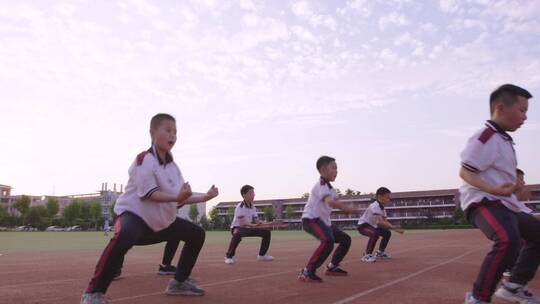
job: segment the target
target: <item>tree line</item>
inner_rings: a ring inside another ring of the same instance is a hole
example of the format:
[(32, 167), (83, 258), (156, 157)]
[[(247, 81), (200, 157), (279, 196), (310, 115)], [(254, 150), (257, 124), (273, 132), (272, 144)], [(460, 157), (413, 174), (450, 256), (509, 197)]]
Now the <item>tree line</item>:
[(31, 206), (31, 199), (27, 196), (23, 195), (15, 201), (12, 207), (18, 211), (18, 214), (10, 214), (5, 206), (0, 206), (0, 226), (11, 227), (25, 225), (29, 225), (39, 230), (43, 230), (49, 226), (59, 226), (63, 227), (77, 225), (81, 226), (83, 230), (90, 229), (99, 229), (103, 224), (101, 204), (98, 200), (89, 202), (85, 202), (76, 199), (64, 208), (62, 215), (58, 214), (60, 207), (57, 199), (53, 197), (48, 197), (46, 205)]

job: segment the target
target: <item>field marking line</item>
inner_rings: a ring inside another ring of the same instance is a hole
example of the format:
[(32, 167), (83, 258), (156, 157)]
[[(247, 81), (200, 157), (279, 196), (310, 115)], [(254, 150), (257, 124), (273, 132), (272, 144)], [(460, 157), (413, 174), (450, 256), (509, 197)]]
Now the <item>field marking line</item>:
[(418, 271), (403, 277), (389, 282), (377, 287), (363, 291), (346, 298), (333, 303), (334, 304), (344, 304), (376, 291), (386, 288), (404, 281), (439, 267), (444, 265), (449, 264), (457, 260), (470, 254), (485, 248), (484, 246), (468, 251), (458, 256), (448, 260), (435, 265), (430, 266), (422, 269)]

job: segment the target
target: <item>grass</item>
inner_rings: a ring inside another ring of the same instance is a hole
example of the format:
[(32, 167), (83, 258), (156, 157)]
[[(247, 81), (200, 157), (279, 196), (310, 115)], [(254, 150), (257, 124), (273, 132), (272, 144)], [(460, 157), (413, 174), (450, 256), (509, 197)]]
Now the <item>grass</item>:
[[(104, 236), (103, 232), (0, 232), (0, 254), (51, 251), (62, 251), (91, 250), (93, 249), (100, 250), (104, 248), (112, 234), (110, 232), (108, 237)], [(272, 237), (273, 241), (289, 241), (310, 239), (312, 237), (303, 231), (272, 231)], [(231, 235), (229, 231), (207, 231), (205, 245), (214, 245), (227, 244), (230, 240)], [(244, 242), (260, 242), (259, 238), (246, 238)], [(163, 246), (163, 244), (152, 245), (154, 246)]]
[[(107, 238), (102, 232), (0, 232), (0, 254), (33, 252), (56, 251), (97, 250), (103, 250), (112, 234), (111, 232)], [(305, 232), (300, 230), (274, 230), (272, 233), (272, 242), (279, 241), (284, 241), (307, 240), (314, 238)], [(226, 246), (230, 241), (231, 235), (229, 231), (207, 231), (205, 245), (221, 245)], [(415, 233), (437, 232), (437, 230), (407, 230), (407, 234)], [(260, 242), (260, 238), (246, 238), (241, 241), (247, 243), (254, 242)], [(362, 237), (356, 231), (348, 230), (347, 233), (352, 237)], [(153, 246), (164, 246), (164, 243), (152, 245)]]

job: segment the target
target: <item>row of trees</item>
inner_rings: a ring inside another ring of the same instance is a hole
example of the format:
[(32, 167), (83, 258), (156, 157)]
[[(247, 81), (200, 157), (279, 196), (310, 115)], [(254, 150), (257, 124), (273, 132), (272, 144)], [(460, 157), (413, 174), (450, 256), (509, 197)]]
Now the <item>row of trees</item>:
[(58, 215), (59, 209), (59, 204), (57, 199), (49, 197), (45, 205), (35, 206), (31, 206), (31, 201), (29, 197), (23, 195), (11, 206), (18, 211), (18, 215), (10, 215), (6, 208), (0, 206), (0, 226), (12, 226), (29, 225), (42, 230), (51, 225), (64, 226), (80, 225), (83, 229), (94, 228), (99, 228), (103, 223), (101, 205), (99, 201), (89, 202), (84, 202), (76, 200), (64, 208), (63, 215)]
[[(349, 188), (347, 188), (343, 193), (340, 189), (336, 188), (335, 189), (336, 193), (340, 196), (344, 195), (348, 196), (355, 195), (360, 195), (361, 193), (360, 191), (356, 191)], [(306, 200), (309, 196), (309, 193), (305, 192), (301, 197), (302, 198), (306, 198)], [(369, 193), (365, 193), (363, 194), (367, 194)], [(374, 194), (372, 193), (371, 193), (369, 194)]]

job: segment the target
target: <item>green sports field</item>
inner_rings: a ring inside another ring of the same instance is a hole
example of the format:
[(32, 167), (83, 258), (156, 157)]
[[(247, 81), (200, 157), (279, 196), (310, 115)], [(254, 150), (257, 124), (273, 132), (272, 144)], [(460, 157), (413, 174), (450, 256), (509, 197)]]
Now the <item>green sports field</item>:
[[(103, 232), (0, 232), (0, 254), (6, 254), (41, 251), (56, 251), (98, 249), (104, 248), (112, 233), (105, 237)], [(274, 231), (272, 233), (272, 241), (285, 241), (306, 240), (313, 239), (310, 235), (303, 231), (294, 230), (294, 231)], [(231, 235), (229, 231), (207, 231), (205, 245), (213, 245), (226, 244), (230, 241)], [(246, 238), (242, 240), (243, 243), (260, 242), (260, 238)], [(352, 237), (360, 237), (357, 231), (346, 231)], [(407, 231), (407, 234), (420, 232), (418, 229), (411, 231)], [(149, 246), (163, 246), (163, 243)]]

